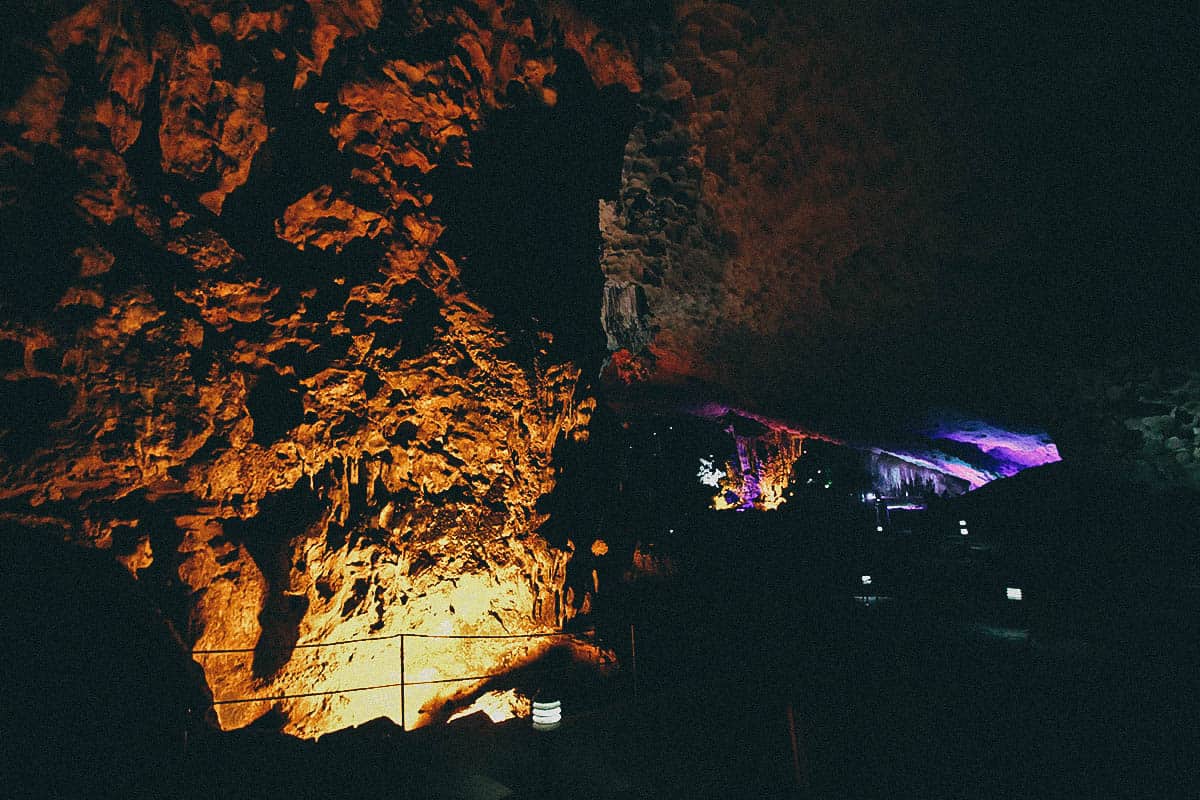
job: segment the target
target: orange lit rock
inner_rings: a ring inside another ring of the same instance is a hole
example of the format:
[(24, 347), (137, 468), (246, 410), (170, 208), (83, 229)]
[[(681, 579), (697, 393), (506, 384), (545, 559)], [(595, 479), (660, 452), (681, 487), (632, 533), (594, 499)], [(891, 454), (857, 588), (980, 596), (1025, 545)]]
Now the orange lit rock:
[(264, 90), (263, 83), (243, 77), (236, 84), (213, 77), (221, 65), (221, 52), (215, 44), (195, 40), (189, 44), (179, 44), (170, 55), (170, 68), (163, 92), (162, 117), (159, 133), (163, 170), (192, 180), (207, 178), (216, 182), (216, 187), (200, 193), (199, 201), (215, 214), (220, 214), (226, 195), (246, 182), (254, 156), (267, 137), (263, 106)]
[(492, 723), (499, 723), (510, 719), (525, 718), (531, 714), (531, 699), (514, 689), (486, 692), (469, 705), (453, 713), (446, 721), (450, 722), (479, 713), (485, 714)]
[(85, 186), (76, 194), (75, 199), (80, 208), (99, 222), (111, 224), (119, 218), (131, 216), (134, 212), (133, 206), (135, 187), (124, 160), (117, 153), (107, 150), (79, 147), (72, 153), (86, 179)]
[(310, 42), (311, 57), (302, 52), (298, 54), (297, 71), (294, 82), (294, 89), (301, 89), (312, 74), (321, 75), (327, 61), (339, 38), (343, 39), (354, 37), (378, 26), (382, 18), (383, 10), (381, 0), (348, 0), (344, 3), (333, 0), (306, 0), (314, 21)]
[(37, 76), (14, 105), (4, 111), (2, 118), (6, 124), (21, 130), (20, 137), (28, 143), (57, 145), (61, 138), (59, 126), (69, 80), (65, 72), (47, 56), (46, 73)]
[(110, 270), (115, 260), (114, 255), (101, 246), (97, 245), (77, 248), (73, 253), (79, 258), (81, 265), (81, 277), (91, 277), (102, 274)]
[(547, 4), (550, 12), (563, 28), (566, 46), (579, 54), (599, 85), (622, 85), (634, 92), (641, 91), (641, 77), (628, 49), (614, 43), (610, 32), (603, 31), (597, 23), (578, 11), (572, 4), (558, 0), (551, 0)]
[[(459, 282), (459, 264), (438, 246), (443, 232), (426, 175), (441, 166), (470, 164), (470, 138), (505, 103), (513, 80), (547, 104), (562, 34), (518, 4), (431, 2), (393, 8), (375, 0), (310, 2), (307, 15), (288, 5), (262, 12), (219, 0), (177, 2), (190, 26), (157, 28), (139, 6), (93, 0), (63, 20), (46, 20), (50, 43), (41, 67), (3, 114), (5, 163), (39, 166), (49, 147), (75, 171), (63, 190), (82, 229), (64, 265), (47, 265), (47, 274), (64, 279), (43, 308), (22, 308), (0, 322), (0, 379), (34, 422), (19, 436), (0, 423), (0, 500), (11, 518), (52, 526), (80, 544), (107, 550), (153, 590), (181, 598), (183, 611), (171, 621), (182, 638), (195, 654), (217, 700), (261, 699), (215, 706), (222, 728), (242, 727), (276, 709), (285, 731), (310, 737), (385, 715), (400, 721), (398, 690), (343, 691), (398, 682), (399, 635), (529, 634), (559, 630), (575, 610), (565, 597), (566, 565), (574, 549), (554, 547), (538, 534), (546, 518), (535, 508), (555, 486), (554, 449), (565, 439), (584, 439), (595, 401), (578, 394), (580, 368), (537, 354), (512, 355), (511, 337)], [(337, 176), (299, 182), (266, 247), (239, 234), (228, 199), (270, 166), (273, 114), (291, 102), (319, 103), (333, 147), (349, 159)], [(487, 681), (436, 682), (513, 670), (544, 655), (550, 639), (411, 639), (405, 644), (406, 726), (444, 718), (445, 706), (479, 694)], [(629, 80), (630, 55), (580, 33), (598, 83)], [(385, 14), (396, 14), (397, 53), (365, 47), (352, 69), (338, 63), (337, 49), (380, 28)], [(70, 64), (99, 95), (65, 103), (71, 80), (59, 59), (73, 46), (88, 54)], [(294, 62), (299, 93), (316, 74), (330, 81), (327, 95), (290, 97), (278, 71)], [(402, 38), (436, 29), (452, 46), (418, 57)], [(4, 202), (20, 202), (22, 190), (5, 177)], [(268, 102), (267, 87), (283, 86), (279, 106)], [(351, 646), (299, 646), (362, 639)]]
[(331, 186), (322, 186), (310, 192), (288, 207), (282, 219), (276, 222), (276, 232), (279, 237), (294, 244), (301, 250), (312, 247), (322, 250), (331, 249), (338, 253), (350, 242), (360, 238), (373, 239), (391, 232), (391, 224), (381, 215), (356, 206), (334, 195)]

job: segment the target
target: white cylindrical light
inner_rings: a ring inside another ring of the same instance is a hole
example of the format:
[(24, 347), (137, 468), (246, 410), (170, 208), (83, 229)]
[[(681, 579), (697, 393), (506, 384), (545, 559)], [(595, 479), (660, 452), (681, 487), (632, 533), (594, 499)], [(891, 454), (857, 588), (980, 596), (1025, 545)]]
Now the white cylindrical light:
[(532, 721), (534, 730), (552, 730), (560, 726), (562, 717), (561, 701), (539, 701), (535, 700), (532, 704)]

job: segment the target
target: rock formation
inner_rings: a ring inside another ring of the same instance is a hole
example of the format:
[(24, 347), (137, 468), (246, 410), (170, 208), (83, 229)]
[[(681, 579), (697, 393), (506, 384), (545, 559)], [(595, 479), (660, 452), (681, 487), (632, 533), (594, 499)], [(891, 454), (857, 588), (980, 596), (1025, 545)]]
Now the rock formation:
[[(932, 209), (956, 174), (950, 149), (935, 163), (917, 163), (933, 156), (935, 130), (898, 110), (908, 96), (950, 80), (935, 61), (921, 65), (923, 89), (913, 87), (912, 64), (884, 63), (868, 50), (893, 37), (918, 35), (903, 13), (883, 23), (864, 10), (861, 19), (838, 21), (818, 4), (807, 10), (768, 3), (680, 3), (676, 16), (676, 35), (645, 80), (640, 119), (627, 146), (620, 199), (603, 203), (604, 264), (611, 287), (637, 286), (647, 297), (642, 326), (655, 328), (653, 340), (617, 335), (609, 347), (626, 349), (651, 364), (656, 380), (670, 382), (687, 376), (728, 383), (774, 362), (788, 336), (812, 339), (834, 317), (853, 318), (856, 328), (893, 311), (894, 303), (915, 304), (926, 285), (926, 262), (893, 256), (905, 249), (931, 252), (946, 247), (957, 233)], [(849, 41), (834, 33), (841, 26), (861, 25), (863, 41)], [(882, 274), (862, 275), (867, 261), (892, 262)]]
[[(500, 109), (516, 101), (554, 105), (556, 57), (576, 46), (597, 82), (638, 86), (628, 51), (564, 6), (560, 16), (516, 2), (382, 4), (376, 1), (253, 4), (200, 0), (170, 4), (96, 0), (56, 12), (32, 8), (22, 85), (6, 99), (2, 207), (8, 247), (0, 338), (0, 387), (7, 415), (0, 425), (0, 503), (6, 517), (108, 551), (142, 580), (198, 655), (223, 728), (241, 727), (270, 713), (284, 731), (309, 737), (385, 714), (400, 722), (398, 689), (340, 691), (399, 682), (399, 634), (520, 634), (559, 630), (574, 611), (564, 600), (565, 565), (573, 545), (543, 540), (536, 504), (555, 487), (552, 451), (559, 440), (584, 437), (594, 401), (581, 390), (579, 367), (548, 352), (548, 334), (521, 348), (463, 288), (457, 258), (442, 249), (431, 172), (471, 166), (471, 137)], [(418, 724), (483, 683), (435, 681), (504, 672), (546, 651), (553, 639), (410, 639), (405, 658), (408, 726)]]

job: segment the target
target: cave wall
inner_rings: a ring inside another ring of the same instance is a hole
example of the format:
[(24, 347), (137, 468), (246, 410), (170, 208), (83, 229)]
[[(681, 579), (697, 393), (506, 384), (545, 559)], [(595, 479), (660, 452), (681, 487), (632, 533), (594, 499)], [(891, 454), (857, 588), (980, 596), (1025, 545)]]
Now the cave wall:
[(1061, 439), (1067, 458), (1075, 457), (1110, 475), (1132, 476), (1141, 484), (1162, 490), (1195, 489), (1200, 486), (1200, 370), (1188, 369), (1177, 362), (1148, 369), (1142, 364), (1126, 359), (1113, 362), (1109, 369), (1084, 371), (1079, 375), (1070, 414), (1060, 418)]
[(626, 322), (613, 327), (610, 350), (626, 350), (646, 363), (649, 379), (667, 382), (696, 377), (735, 386), (779, 371), (781, 355), (806, 339), (817, 363), (824, 327), (841, 321), (860, 331), (912, 306), (930, 286), (931, 256), (954, 247), (965, 231), (948, 218), (944, 204), (960, 180), (952, 148), (927, 121), (908, 112), (921, 94), (951, 91), (953, 74), (918, 46), (919, 20), (903, 12), (893, 16), (817, 3), (808, 8), (766, 3), (685, 2), (677, 5), (671, 35), (660, 44), (660, 57), (646, 72), (640, 104), (642, 115), (626, 149), (621, 197), (602, 206), (603, 265), (610, 288), (644, 292), (647, 307), (636, 330)]
[[(583, 438), (593, 406), (571, 352), (551, 349), (552, 335), (534, 330), (514, 337), (465, 286), (462, 258), (438, 245), (446, 226), (434, 210), (439, 174), (471, 168), (471, 139), (510, 104), (556, 106), (555, 65), (569, 52), (599, 86), (640, 87), (626, 47), (565, 4), (328, 2), (270, 3), (93, 1), (85, 3), (30, 3), (13, 51), (21, 57), (5, 96), (0, 207), (5, 236), (0, 363), (0, 513), (19, 524), (48, 528), (77, 543), (109, 551), (149, 588), (191, 648), (213, 652), (196, 656), (217, 699), (299, 694), (396, 682), (396, 639), (355, 647), (305, 648), (296, 645), (412, 633), (519, 633), (559, 629), (574, 611), (562, 597), (571, 543), (545, 541), (537, 502), (554, 489), (553, 449), (563, 439)], [(221, 727), (237, 728), (269, 714), (284, 731), (311, 736), (386, 714), (399, 721), (398, 693), (391, 689), (216, 706)], [(486, 674), (526, 662), (548, 645), (533, 640), (428, 646), (406, 654), (410, 680)], [(449, 697), (472, 691), (471, 683), (409, 688), (407, 725), (421, 724)]]

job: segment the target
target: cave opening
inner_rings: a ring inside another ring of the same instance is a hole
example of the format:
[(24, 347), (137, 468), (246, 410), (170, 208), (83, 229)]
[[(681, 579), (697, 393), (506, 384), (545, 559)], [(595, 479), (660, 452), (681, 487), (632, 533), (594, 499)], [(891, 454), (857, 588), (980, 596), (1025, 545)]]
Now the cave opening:
[[(599, 312), (603, 281), (599, 266), (598, 200), (618, 193), (623, 151), (634, 122), (634, 100), (624, 87), (597, 89), (578, 55), (568, 50), (556, 52), (557, 71), (547, 84), (558, 92), (558, 102), (551, 108), (517, 96), (511, 108), (490, 115), (484, 129), (471, 137), (471, 166), (437, 175), (436, 210), (448, 226), (441, 243), (450, 254), (463, 257), (463, 281), (511, 334), (548, 331), (554, 336), (552, 352), (581, 361), (590, 375), (596, 371), (605, 348)], [(521, 91), (515, 83), (509, 90), (515, 94)]]

